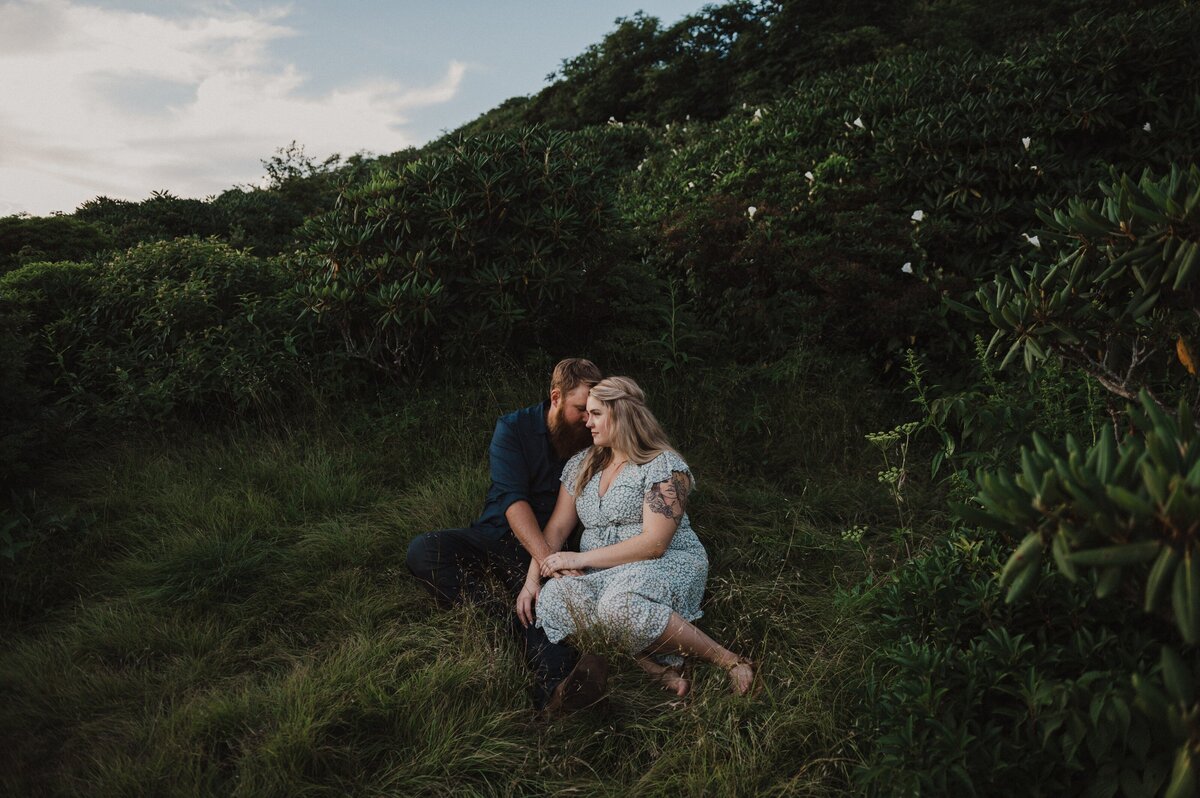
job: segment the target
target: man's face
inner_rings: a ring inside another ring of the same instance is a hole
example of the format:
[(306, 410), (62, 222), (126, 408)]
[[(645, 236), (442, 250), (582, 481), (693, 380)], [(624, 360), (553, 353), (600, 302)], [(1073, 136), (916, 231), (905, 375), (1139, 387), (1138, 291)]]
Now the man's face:
[(567, 394), (563, 394), (557, 389), (552, 390), (548, 425), (552, 442), (557, 453), (564, 458), (569, 456), (591, 444), (591, 435), (585, 425), (587, 416), (586, 410), (589, 387), (582, 384)]
[[(580, 385), (564, 396), (559, 391), (560, 398), (560, 418), (569, 428), (583, 428), (587, 419), (587, 406), (589, 387), (585, 385)], [(554, 403), (554, 398), (552, 393), (552, 408)]]

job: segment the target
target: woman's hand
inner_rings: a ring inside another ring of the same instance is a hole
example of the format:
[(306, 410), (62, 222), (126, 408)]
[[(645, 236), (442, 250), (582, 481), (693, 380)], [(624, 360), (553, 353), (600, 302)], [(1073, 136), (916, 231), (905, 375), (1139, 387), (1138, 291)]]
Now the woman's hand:
[(546, 577), (563, 575), (563, 572), (575, 572), (567, 575), (579, 575), (585, 564), (582, 562), (583, 554), (576, 552), (563, 551), (550, 554), (541, 564), (541, 575)]

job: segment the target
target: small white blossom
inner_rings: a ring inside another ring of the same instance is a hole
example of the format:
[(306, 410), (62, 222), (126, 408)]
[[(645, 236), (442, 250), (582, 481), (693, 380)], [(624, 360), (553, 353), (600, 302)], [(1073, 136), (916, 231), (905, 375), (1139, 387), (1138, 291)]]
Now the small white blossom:
[(912, 221), (919, 222), (923, 221), (924, 217), (924, 211), (919, 209), (914, 211), (910, 217)]
[(750, 205), (747, 209), (748, 218), (752, 221), (758, 210), (756, 206)]
[(687, 185), (688, 189), (691, 189), (695, 187), (695, 183), (693, 181), (689, 181)]
[(1029, 150), (1031, 143), (1031, 137), (1023, 137), (1021, 140), (1025, 150)]
[(1142, 129), (1147, 132), (1151, 132), (1151, 123), (1149, 122), (1144, 123), (1144, 124)]
[(810, 171), (805, 171), (804, 175), (810, 182), (815, 180), (814, 172)]
[(913, 270), (911, 262), (905, 262), (901, 268), (902, 273), (908, 274), (912, 274)]
[(865, 129), (865, 124), (860, 116), (854, 120), (853, 125), (861, 129)]
[(1022, 233), (1022, 236), (1026, 239), (1028, 243), (1032, 245), (1036, 248), (1041, 248), (1040, 240), (1037, 235), (1031, 236), (1026, 233)]

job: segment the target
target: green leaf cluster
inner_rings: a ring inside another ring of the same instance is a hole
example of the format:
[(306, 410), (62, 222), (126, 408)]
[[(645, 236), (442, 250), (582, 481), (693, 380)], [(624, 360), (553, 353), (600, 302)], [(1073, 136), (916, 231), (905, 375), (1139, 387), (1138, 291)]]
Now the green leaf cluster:
[[(1101, 795), (1154, 796), (1166, 784), (1171, 764), (1169, 732), (1134, 708), (1139, 696), (1127, 674), (1154, 666), (1155, 636), (1138, 618), (1138, 609), (1117, 601), (1093, 602), (1088, 577), (1073, 585), (1051, 576), (1037, 592), (1037, 603), (1007, 604), (994, 575), (1002, 562), (1003, 543), (997, 537), (954, 535), (898, 569), (875, 595), (879, 641), (857, 725), (865, 741), (865, 763), (855, 773), (858, 788), (867, 795)], [(1055, 618), (1072, 618), (1072, 624), (1052, 623)]]
[(440, 356), (478, 352), (480, 347), (522, 346), (559, 335), (575, 298), (604, 266), (608, 237), (616, 232), (604, 168), (571, 134), (528, 128), (518, 132), (460, 140), (452, 146), (393, 169), (380, 169), (364, 182), (346, 188), (331, 211), (308, 221), (303, 232), (308, 249), (295, 262), (304, 309), (338, 330), (351, 354), (393, 373), (412, 372)]
[(1200, 167), (1193, 165), (1186, 169), (1172, 166), (1170, 172), (1158, 180), (1146, 171), (1137, 182), (1124, 174), (1101, 186), (1103, 200), (1071, 199), (1064, 210), (1038, 211), (1047, 228), (1039, 233), (1039, 243), (1047, 257), (1027, 266), (1013, 266), (975, 294), (983, 315), (995, 328), (988, 352), (1006, 349), (1001, 368), (1021, 354), (1027, 370), (1051, 355), (1081, 367), (1114, 394), (1131, 399), (1143, 388), (1159, 395), (1196, 381), (1195, 347), (1200, 331), (1200, 318), (1195, 311), (1200, 304)]
[(169, 419), (181, 414), (214, 415), (243, 412), (273, 404), (297, 380), (301, 362), (296, 344), (302, 335), (288, 291), (291, 282), (278, 264), (254, 258), (215, 241), (184, 238), (141, 245), (99, 264), (39, 263), (28, 265), (0, 277), (0, 316), (21, 320), (11, 332), (26, 342), (23, 379), (47, 398), (44, 410), (59, 425), (72, 425), (84, 419)]

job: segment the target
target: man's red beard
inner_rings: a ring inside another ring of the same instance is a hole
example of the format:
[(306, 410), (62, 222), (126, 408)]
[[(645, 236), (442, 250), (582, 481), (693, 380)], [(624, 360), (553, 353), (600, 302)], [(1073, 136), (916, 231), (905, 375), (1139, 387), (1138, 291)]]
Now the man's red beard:
[(565, 420), (565, 406), (560, 405), (557, 411), (552, 408), (548, 418), (548, 426), (552, 447), (559, 458), (566, 459), (590, 445), (592, 441), (591, 432), (584, 426), (572, 426)]

